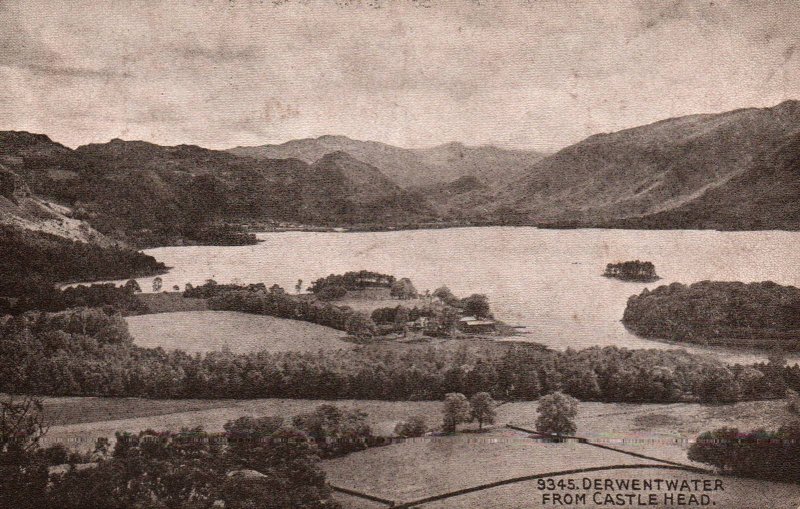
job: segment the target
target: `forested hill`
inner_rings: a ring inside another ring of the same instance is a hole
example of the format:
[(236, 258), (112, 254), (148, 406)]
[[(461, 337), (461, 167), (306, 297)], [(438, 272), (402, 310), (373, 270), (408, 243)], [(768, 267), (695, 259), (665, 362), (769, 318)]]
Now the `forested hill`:
[(0, 132), (0, 162), (27, 184), (34, 194), (68, 208), (73, 218), (83, 219), (106, 235), (139, 247), (202, 241), (216, 224), (268, 221), (342, 225), (400, 218), (407, 220), (429, 219), (424, 199), (409, 195), (375, 168), (344, 154), (333, 155), (311, 165), (297, 159), (277, 160), (260, 160), (188, 145), (166, 147), (139, 141), (113, 140), (109, 143), (88, 145), (72, 150), (44, 136), (21, 132)]
[(787, 101), (771, 108), (750, 108), (715, 114), (685, 116), (608, 134), (597, 134), (566, 148), (530, 167), (522, 178), (506, 187), (492, 204), (497, 210), (514, 212), (520, 220), (541, 223), (568, 223), (588, 225), (665, 228), (717, 228), (730, 229), (775, 228), (798, 229), (798, 176), (797, 137), (800, 132), (800, 101)]
[(122, 279), (162, 273), (166, 270), (166, 266), (151, 256), (122, 247), (105, 247), (95, 244), (69, 240), (57, 235), (0, 224), (0, 310), (4, 307), (3, 297), (23, 297), (34, 298), (39, 294), (50, 294), (56, 282), (89, 281), (108, 279)]

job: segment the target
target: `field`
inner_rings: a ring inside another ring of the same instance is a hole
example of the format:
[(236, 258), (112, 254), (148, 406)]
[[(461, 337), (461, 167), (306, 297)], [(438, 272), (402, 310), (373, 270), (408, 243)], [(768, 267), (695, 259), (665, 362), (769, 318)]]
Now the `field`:
[[(713, 476), (673, 470), (649, 469), (633, 469), (629, 470), (613, 470), (560, 477), (564, 479), (571, 478), (582, 483), (584, 478), (593, 480), (620, 479), (676, 479), (721, 481), (724, 491), (708, 492), (712, 506), (727, 509), (794, 509), (800, 505), (800, 485), (777, 483), (758, 480)], [(539, 491), (536, 481), (526, 481), (455, 497), (421, 506), (426, 509), (453, 509), (469, 507), (488, 509), (503, 509), (540, 507), (544, 508), (565, 507), (543, 502), (542, 496), (545, 491)], [(588, 504), (579, 506), (590, 508), (611, 507), (611, 504), (601, 505), (593, 503), (592, 496), (596, 491), (590, 490), (565, 491), (560, 493), (587, 494)], [(646, 506), (654, 509), (682, 507), (676, 504), (668, 505), (663, 503), (664, 490), (641, 493), (656, 493), (660, 498), (661, 504)], [(375, 507), (367, 505), (362, 505), (354, 500), (343, 500), (346, 508)], [(636, 502), (622, 507), (639, 507)], [(639, 493), (634, 491), (622, 492), (623, 493)], [(691, 492), (700, 495), (703, 491)]]
[[(503, 403), (497, 410), (497, 424), (486, 433), (476, 433), (474, 424), (459, 427), (468, 431), (453, 437), (432, 437), (380, 447), (322, 463), (331, 483), (402, 502), (523, 475), (595, 466), (643, 464), (659, 464), (653, 461), (576, 443), (547, 444), (528, 438), (526, 434), (503, 428), (509, 423), (531, 428), (536, 416), (536, 402)], [(439, 425), (441, 402), (397, 402), (350, 400), (335, 401), (272, 399), (246, 400), (150, 400), (134, 398), (47, 398), (44, 405), (52, 424), (45, 443), (62, 442), (79, 449), (90, 449), (97, 437), (111, 437), (118, 430), (173, 429), (200, 425), (209, 432), (222, 431), (223, 423), (241, 416), (281, 415), (287, 418), (310, 410), (325, 402), (345, 408), (360, 408), (368, 414), (368, 420), (375, 434), (390, 435), (396, 423), (416, 413), (425, 416), (430, 427)], [(609, 446), (670, 461), (691, 464), (686, 457), (687, 442), (701, 431), (724, 425), (748, 429), (760, 426), (776, 427), (790, 418), (782, 400), (721, 405), (680, 404), (652, 405), (581, 403), (578, 419), (578, 434)], [(800, 486), (725, 477), (725, 492), (713, 495), (718, 508), (745, 509), (769, 507), (797, 507), (800, 503)], [(426, 508), (484, 507), (489, 508), (557, 507), (542, 504), (536, 481), (525, 481), (426, 504)], [(672, 470), (613, 470), (572, 475), (593, 478), (706, 478), (702, 475)], [(386, 507), (337, 492), (336, 497), (348, 509)]]
[(652, 461), (634, 458), (624, 454), (575, 443), (553, 444), (534, 440), (521, 433), (500, 428), (490, 433), (424, 438), (372, 449), (324, 462), (323, 466), (332, 484), (353, 489), (392, 500), (409, 501), (495, 481), (533, 474), (608, 465), (658, 464)]
[(389, 289), (385, 288), (369, 288), (361, 290), (350, 290), (345, 297), (330, 302), (338, 306), (348, 306), (355, 310), (369, 314), (376, 309), (387, 307), (394, 307), (401, 305), (410, 309), (416, 307), (423, 307), (429, 303), (424, 298), (401, 300), (391, 297)]
[(353, 347), (352, 343), (341, 341), (344, 333), (331, 328), (301, 321), (227, 311), (188, 311), (126, 317), (130, 332), (137, 345), (150, 348), (161, 347), (166, 350), (181, 349), (191, 353), (220, 350), (225, 347), (236, 353), (263, 351), (275, 352), (328, 350)]

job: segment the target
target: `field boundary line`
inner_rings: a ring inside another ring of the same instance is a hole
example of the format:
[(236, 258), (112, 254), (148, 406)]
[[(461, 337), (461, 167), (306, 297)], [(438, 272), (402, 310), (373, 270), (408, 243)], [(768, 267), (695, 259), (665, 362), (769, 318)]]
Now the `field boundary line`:
[(689, 471), (697, 473), (708, 473), (707, 471), (693, 467), (673, 465), (631, 464), (629, 465), (614, 465), (549, 472), (519, 477), (488, 483), (438, 495), (427, 497), (413, 501), (404, 503), (394, 506), (397, 509), (410, 509), (428, 503), (501, 486), (514, 483), (522, 482), (544, 478), (575, 474), (609, 470), (632, 469), (664, 469)]
[(351, 489), (341, 487), (328, 483), (331, 490), (372, 501), (384, 504), (390, 507), (395, 507), (397, 503), (393, 500), (385, 499), (380, 497), (364, 493)]
[[(609, 446), (600, 444), (593, 442), (586, 438), (574, 436), (561, 436), (562, 439), (568, 439), (577, 440), (579, 443), (628, 455), (633, 457), (655, 461), (669, 465), (690, 469), (695, 471), (710, 474), (714, 471), (691, 465), (659, 458)], [(507, 424), (506, 427), (519, 431), (525, 432), (539, 436), (551, 438), (559, 438), (557, 435), (549, 434), (523, 428)]]
[(620, 453), (635, 457), (660, 462), (669, 465), (690, 469), (695, 471), (710, 474), (714, 472), (712, 470), (672, 461), (661, 459), (654, 457), (637, 453), (616, 448), (587, 441), (588, 442), (582, 442), (587, 445)]

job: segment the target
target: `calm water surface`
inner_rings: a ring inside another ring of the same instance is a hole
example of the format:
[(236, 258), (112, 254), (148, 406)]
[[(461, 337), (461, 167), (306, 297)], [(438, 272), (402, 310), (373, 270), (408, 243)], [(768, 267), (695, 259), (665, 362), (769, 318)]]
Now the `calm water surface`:
[[(361, 233), (337, 233), (295, 232), (259, 234), (260, 245), (236, 247), (176, 247), (151, 249), (146, 252), (174, 268), (163, 277), (164, 289), (189, 282), (196, 285), (209, 278), (226, 283), (231, 281), (277, 283), (292, 292), (299, 278), (306, 284), (328, 274), (364, 269), (411, 278), (419, 291), (447, 285), (459, 296), (482, 292), (489, 296), (495, 315), (509, 324), (526, 326), (521, 340), (540, 342), (557, 349), (612, 345), (634, 348), (674, 348), (678, 346), (639, 338), (628, 332), (620, 322), (627, 298), (645, 288), (675, 282), (690, 283), (703, 280), (769, 281), (800, 286), (800, 232), (637, 231), (633, 230), (545, 230), (533, 228), (491, 227)], [(635, 259), (653, 261), (662, 280), (644, 285), (601, 277), (606, 263)], [(680, 346), (695, 352), (706, 352), (734, 363), (766, 358), (763, 354)], [(139, 280), (146, 292), (151, 286), (152, 277)]]

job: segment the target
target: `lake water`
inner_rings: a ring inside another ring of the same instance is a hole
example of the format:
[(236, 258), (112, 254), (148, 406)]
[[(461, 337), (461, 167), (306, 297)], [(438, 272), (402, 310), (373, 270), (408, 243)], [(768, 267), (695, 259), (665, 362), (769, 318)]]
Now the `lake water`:
[[(196, 285), (209, 278), (226, 283), (233, 281), (276, 283), (293, 292), (298, 279), (304, 280), (304, 286), (316, 278), (345, 271), (365, 269), (411, 278), (419, 291), (446, 285), (460, 296), (481, 292), (489, 296), (496, 317), (510, 324), (526, 326), (520, 340), (539, 342), (553, 348), (582, 348), (594, 345), (616, 345), (631, 348), (677, 348), (669, 344), (640, 338), (628, 332), (620, 322), (627, 298), (645, 288), (675, 282), (690, 283), (703, 280), (764, 281), (800, 286), (800, 232), (647, 231), (586, 229), (552, 230), (521, 227), (488, 227), (358, 233), (294, 232), (259, 234), (263, 242), (254, 246), (230, 247), (171, 247), (145, 251), (174, 268), (163, 277), (164, 289), (189, 282)], [(653, 261), (661, 281), (647, 284), (624, 282), (600, 276), (607, 263), (636, 259)], [(730, 362), (746, 362), (766, 358), (763, 354), (680, 346), (694, 352), (706, 352)], [(152, 277), (138, 280), (145, 292), (151, 288)]]

